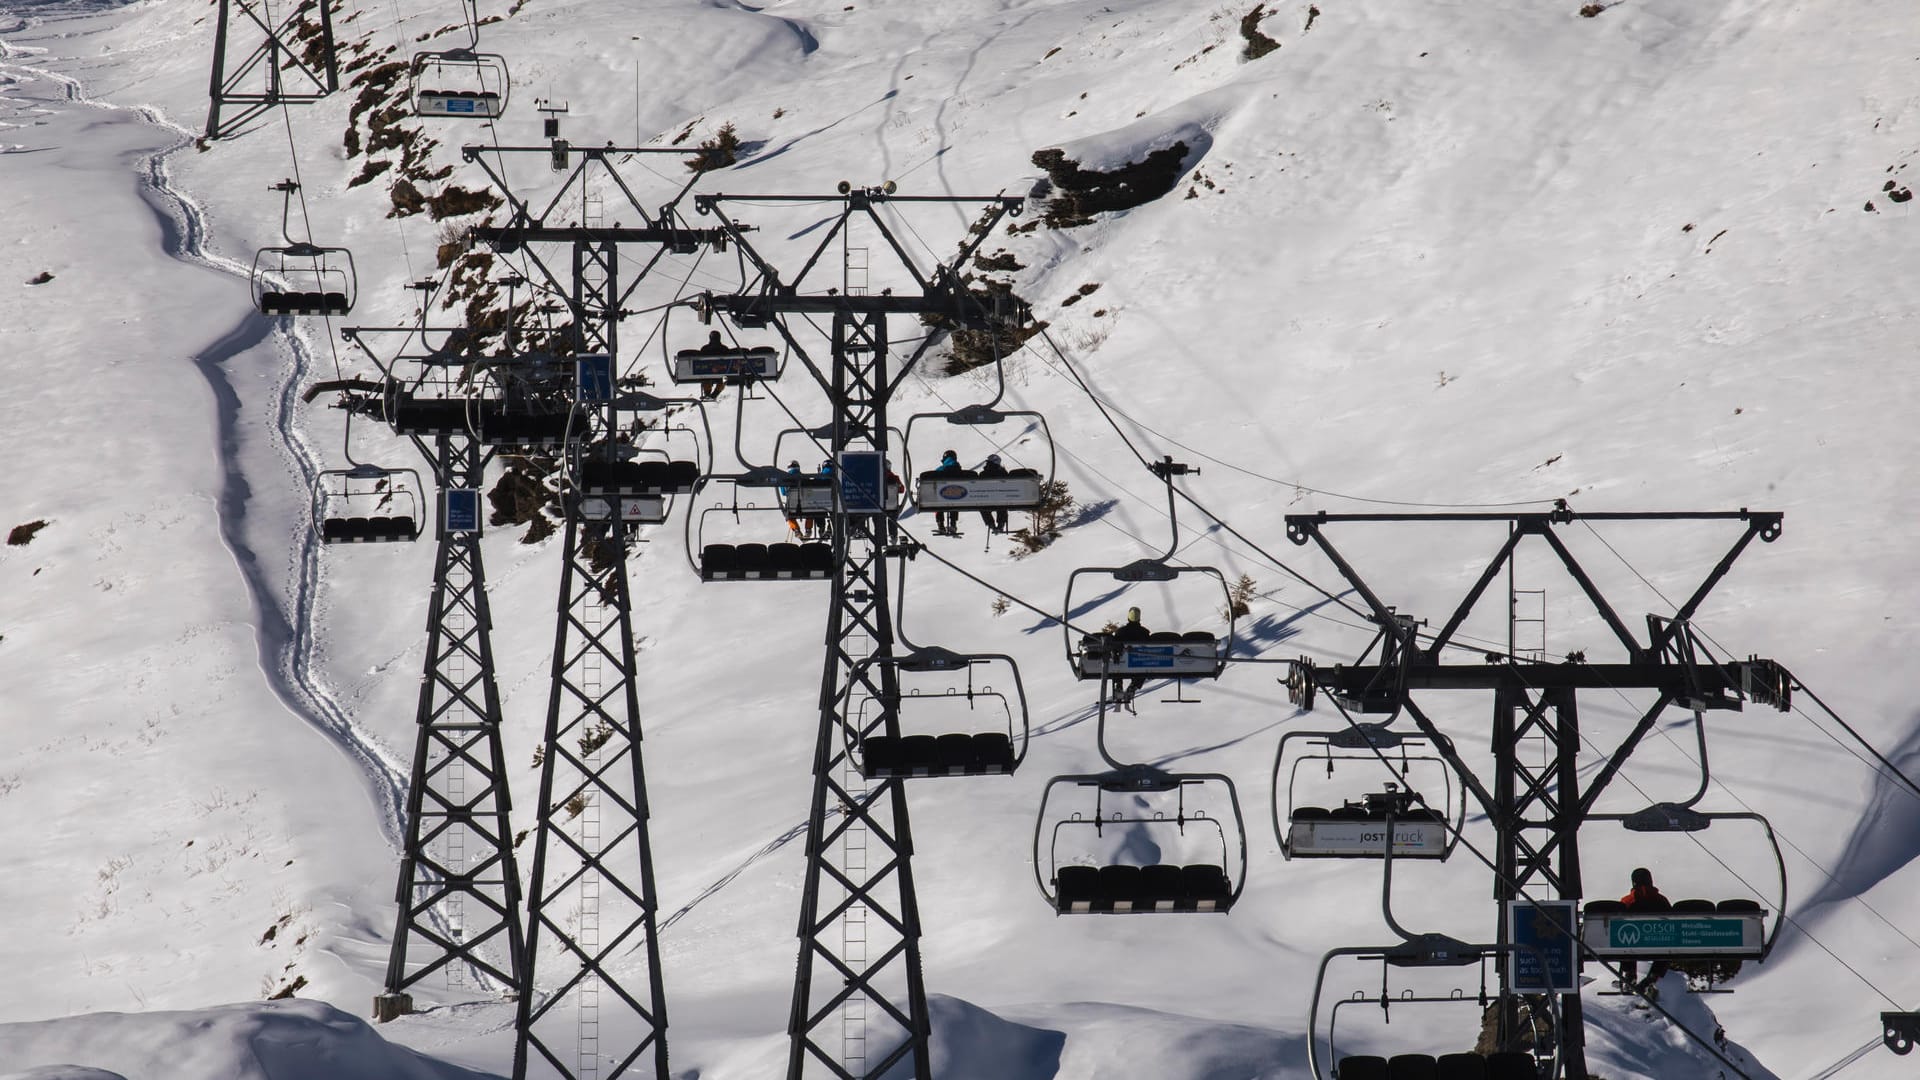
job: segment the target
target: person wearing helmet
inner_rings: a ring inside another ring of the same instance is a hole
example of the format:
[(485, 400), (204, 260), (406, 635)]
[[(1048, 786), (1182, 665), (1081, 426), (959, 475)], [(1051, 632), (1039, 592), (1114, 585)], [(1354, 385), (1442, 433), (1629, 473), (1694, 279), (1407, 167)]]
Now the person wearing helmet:
[[(710, 332), (708, 341), (700, 347), (699, 352), (707, 355), (726, 354), (733, 351), (723, 339), (720, 331), (715, 330)], [(712, 400), (718, 398), (724, 388), (725, 383), (723, 379), (711, 379), (700, 382), (702, 400)]]
[[(1141, 610), (1136, 606), (1128, 609), (1126, 622), (1109, 634), (1110, 640), (1122, 644), (1123, 651), (1126, 643), (1147, 642), (1151, 634), (1141, 621)], [(1146, 680), (1146, 676), (1133, 676), (1124, 687), (1116, 686), (1116, 703), (1130, 707), (1138, 690), (1143, 687)]]
[[(1008, 529), (1008, 511), (1004, 508), (990, 508), (980, 510), (981, 516), (991, 534), (1005, 534)], [(979, 476), (984, 479), (1004, 478), (1009, 474), (998, 453), (989, 455), (977, 471)]]
[[(936, 509), (935, 535), (958, 536), (959, 510)], [(964, 471), (955, 450), (947, 449), (943, 453), (938, 466), (932, 470), (935, 475), (946, 474), (957, 474)]]
[[(812, 523), (810, 519), (804, 519), (798, 514), (799, 496), (797, 487), (783, 484), (777, 489), (786, 510), (786, 522), (792, 538), (797, 541), (812, 538)], [(798, 460), (791, 460), (785, 470), (788, 475), (797, 479), (802, 475)]]
[[(1627, 911), (1637, 913), (1653, 913), (1670, 911), (1673, 905), (1654, 884), (1650, 870), (1644, 867), (1633, 869), (1631, 876), (1631, 891), (1619, 901)], [(1631, 959), (1621, 961), (1622, 988), (1647, 997), (1654, 997), (1654, 988), (1669, 969), (1668, 961), (1658, 959), (1652, 963), (1644, 980), (1636, 982), (1637, 962)]]

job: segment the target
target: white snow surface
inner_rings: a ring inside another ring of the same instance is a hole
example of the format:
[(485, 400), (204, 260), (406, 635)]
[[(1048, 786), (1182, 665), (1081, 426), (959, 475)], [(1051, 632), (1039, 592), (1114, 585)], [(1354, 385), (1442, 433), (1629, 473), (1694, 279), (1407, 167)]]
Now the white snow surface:
[[(482, 48), (508, 57), (516, 81), (502, 142), (537, 144), (535, 97), (568, 101), (574, 142), (699, 139), (732, 121), (748, 151), (697, 191), (812, 192), (895, 179), (904, 193), (1025, 194), (1045, 147), (1103, 167), (1185, 139), (1188, 172), (1169, 196), (1084, 227), (990, 238), (1020, 261), (1016, 286), (1145, 453), (1200, 465), (1184, 489), (1303, 576), (1341, 593), (1333, 566), (1285, 540), (1282, 514), (1430, 509), (1784, 510), (1785, 535), (1747, 550), (1698, 615), (1722, 655), (1776, 657), (1910, 774), (1920, 765), (1914, 514), (1902, 498), (1918, 462), (1913, 202), (1892, 202), (1920, 148), (1920, 21), (1885, 0), (1626, 0), (1584, 19), (1573, 2), (1333, 0), (1271, 4), (1262, 27), (1282, 48), (1242, 61), (1239, 8), (1157, 0), (784, 0), (758, 9), (726, 0), (486, 1)], [(317, 239), (352, 247), (362, 280), (354, 324), (406, 325), (442, 226), (388, 215), (387, 176), (359, 186), (342, 138), (355, 87), (200, 150), (213, 8), (178, 0), (96, 5), (11, 3), (0, 13), (0, 336), (1, 528), (45, 520), (30, 544), (0, 547), (0, 843), (7, 860), (0, 1077), (453, 1077), (509, 1071), (512, 1006), (468, 991), (423, 987), (426, 1012), (372, 1029), (355, 1021), (382, 984), (432, 553), (430, 543), (317, 551), (306, 517), (313, 470), (343, 465), (341, 413), (297, 401), (314, 379), (372, 371), (318, 319), (284, 330), (250, 313), (244, 269), (279, 233), (278, 181), (297, 158)], [(909, 570), (904, 629), (917, 640), (1020, 657), (1036, 735), (1017, 777), (916, 783), (910, 797), (939, 1077), (1306, 1077), (1307, 1005), (1326, 949), (1388, 942), (1375, 863), (1281, 861), (1269, 819), (1278, 736), (1339, 723), (1288, 706), (1274, 666), (1236, 665), (1193, 706), (1165, 705), (1158, 687), (1110, 731), (1117, 754), (1234, 776), (1246, 810), (1250, 864), (1244, 899), (1228, 917), (1056, 918), (1035, 893), (1031, 834), (1046, 778), (1096, 769), (1090, 687), (1069, 678), (1054, 625), (921, 557)], [(633, 557), (652, 831), (663, 912), (686, 912), (661, 934), (677, 1077), (770, 1076), (783, 1066), (803, 858), (788, 836), (807, 812), (826, 589), (816, 584), (701, 585), (682, 552), (681, 508)], [(1754, 1077), (1813, 1075), (1878, 1039), (1878, 1011), (1920, 1003), (1916, 800), (1877, 775), (1804, 697), (1801, 710), (1710, 713), (1711, 809), (1765, 812), (1787, 845), (1791, 919), (1774, 954), (1722, 996), (1689, 998), (1670, 975), (1662, 1002)], [(937, 552), (1053, 613), (1074, 567), (1115, 566), (1166, 547), (1166, 499), (1041, 340), (1008, 362), (1009, 405), (1045, 411), (1082, 518), (1049, 550), (1020, 560), (970, 527)], [(517, 829), (530, 825), (559, 550), (495, 528), (486, 547)], [(1259, 582), (1241, 653), (1351, 662), (1370, 636), (1359, 620), (1183, 507), (1180, 557)], [(1739, 535), (1736, 523), (1561, 528), (1630, 627), (1673, 611)], [(1439, 625), (1503, 540), (1499, 525), (1350, 526), (1328, 533), (1387, 602)], [(1588, 829), (1581, 846), (1589, 893), (1616, 896), (1642, 864), (1675, 896), (1773, 896), (1761, 838), (1729, 822), (1692, 841)], [(1710, 1076), (1724, 1068), (1665, 1020), (1588, 993), (1589, 1065), (1606, 1078)], [(1464, 851), (1444, 865), (1396, 865), (1395, 916), (1405, 925), (1484, 941), (1495, 923), (1488, 871)], [(1473, 1006), (1342, 1009), (1341, 1053), (1465, 1050), (1479, 1030)], [(1689, 795), (1699, 780), (1690, 716), (1672, 710), (1602, 802), (1613, 812)], [(406, 2), (335, 10), (354, 56), (460, 43), (455, 6)], [(1545, 590), (1546, 653), (1618, 651), (1574, 584), (1537, 548), (1520, 561), (1515, 586)], [(1181, 590), (1088, 589), (1070, 617), (1094, 626), (1138, 602), (1157, 626), (1207, 626), (1218, 599)], [(738, 206), (777, 265), (794, 266), (820, 207)], [(669, 258), (631, 306), (737, 281), (730, 260)], [(990, 382), (926, 372), (894, 404), (895, 419), (989, 397)], [(1488, 695), (1454, 695), (1429, 708), (1486, 776)], [(1611, 748), (1651, 700), (1635, 691), (1582, 696), (1582, 729)], [(487, 130), (421, 120), (450, 184), (485, 186), (457, 150)], [(966, 217), (926, 210), (902, 217), (923, 261), (953, 251)], [(763, 464), (790, 418), (768, 399), (746, 408), (743, 446)], [(650, 314), (622, 324), (622, 365), (660, 372)], [(671, 156), (626, 168), (652, 206), (687, 177)], [(349, 436), (356, 457), (411, 465), (411, 450), (364, 421)], [(1460, 640), (1505, 648), (1500, 584)], [(821, 395), (789, 378), (778, 393), (808, 424), (824, 420)], [(1876, 1048), (1839, 1075), (1899, 1077), (1912, 1065)], [(684, 315), (664, 328), (669, 347), (696, 345), (705, 332)], [(1353, 966), (1328, 993), (1375, 990), (1379, 972)], [(1029, 437), (1001, 449), (1037, 464), (1045, 451)], [(511, 179), (533, 192), (548, 179), (528, 162)]]

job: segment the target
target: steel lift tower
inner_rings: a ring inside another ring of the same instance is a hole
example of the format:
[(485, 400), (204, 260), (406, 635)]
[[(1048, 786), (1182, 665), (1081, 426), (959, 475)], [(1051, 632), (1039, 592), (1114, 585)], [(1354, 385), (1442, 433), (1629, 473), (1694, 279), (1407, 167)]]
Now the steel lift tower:
[[(1297, 545), (1316, 544), (1366, 604), (1379, 631), (1359, 663), (1322, 668), (1297, 660), (1287, 680), (1293, 703), (1310, 708), (1316, 691), (1328, 692), (1345, 711), (1378, 714), (1404, 711), (1447, 760), (1492, 822), (1497, 836), (1495, 896), (1502, 906), (1498, 943), (1510, 947), (1507, 906), (1522, 897), (1578, 900), (1583, 890), (1577, 837), (1580, 824), (1669, 705), (1701, 710), (1738, 710), (1747, 702), (1788, 709), (1790, 677), (1774, 660), (1715, 660), (1692, 630), (1690, 619), (1754, 538), (1770, 543), (1780, 535), (1782, 514), (1773, 512), (1611, 513), (1577, 514), (1561, 503), (1550, 513), (1288, 515), (1288, 537)], [(1623, 662), (1587, 662), (1583, 656), (1537, 665), (1475, 651), (1479, 663), (1443, 663), (1443, 651), (1522, 541), (1531, 537), (1547, 544), (1626, 653)], [(1606, 522), (1737, 521), (1743, 533), (1672, 617), (1647, 616), (1647, 640), (1637, 639), (1555, 531), (1563, 525)], [(1424, 639), (1415, 621), (1386, 604), (1327, 538), (1328, 526), (1362, 523), (1488, 522), (1506, 525), (1506, 541), (1437, 633)], [(1468, 767), (1414, 698), (1434, 689), (1493, 691), (1492, 746), (1496, 774), (1490, 787)], [(1583, 787), (1576, 762), (1582, 741), (1577, 705), (1579, 690), (1654, 690), (1658, 697)], [(1560, 994), (1558, 1041), (1564, 1077), (1586, 1077), (1581, 997), (1577, 991)], [(1513, 1030), (1516, 997), (1531, 991), (1516, 984), (1514, 964), (1503, 957), (1501, 969), (1501, 1047), (1530, 1041)], [(1540, 739), (1541, 751), (1519, 752), (1523, 739)]]
[[(466, 161), (479, 164), (512, 209), (505, 225), (475, 228), (471, 238), (503, 254), (523, 252), (551, 291), (568, 298), (576, 366), (566, 377), (564, 545), (529, 894), (524, 993), (519, 1002), (513, 1077), (523, 1080), (535, 1059), (570, 1080), (647, 1074), (667, 1080), (666, 1008), (656, 932), (657, 906), (645, 787), (631, 614), (634, 597), (624, 554), (637, 523), (617, 513), (592, 513), (597, 504), (582, 497), (581, 467), (592, 448), (612, 440), (623, 393), (614, 375), (622, 307), (644, 276), (668, 252), (685, 254), (721, 239), (720, 231), (686, 228), (672, 210), (685, 188), (656, 213), (643, 208), (614, 165), (627, 155), (688, 153), (660, 146), (572, 148), (559, 136), (559, 109), (548, 109), (547, 146), (462, 148)], [(516, 198), (496, 163), (518, 154), (544, 155), (564, 178), (559, 191), (543, 209)], [(592, 175), (622, 194), (641, 225), (604, 227), (591, 219), (588, 178)], [(623, 246), (650, 245), (653, 255), (629, 271), (621, 262)], [(564, 272), (556, 272), (541, 252), (550, 244), (568, 252)], [(601, 1039), (603, 1023), (619, 1042)]]
[(425, 327), (343, 328), (343, 337), (369, 353), (386, 378), (378, 383), (356, 380), (318, 384), (308, 392), (343, 391), (348, 410), (380, 417), (412, 441), (429, 463), (437, 493), (435, 570), (427, 622), (427, 645), (416, 714), (416, 743), (408, 792), (404, 845), (396, 895), (399, 910), (383, 993), (375, 998), (374, 1016), (382, 1022), (414, 1010), (411, 988), (438, 971), (456, 986), (472, 972), (510, 993), (522, 986), (518, 875), (508, 823), (510, 804), (501, 740), (502, 711), (491, 644), (491, 622), (481, 544), (480, 490), (490, 454), (467, 429), (464, 396), (420, 397), (422, 390), (450, 387), (473, 361), (464, 329), (434, 330)]
[[(895, 196), (892, 185), (859, 189), (843, 183), (838, 196), (694, 196), (700, 214), (717, 214), (728, 201), (839, 203), (798, 275), (787, 281), (749, 242), (741, 225), (718, 215), (757, 280), (740, 294), (708, 296), (709, 311), (724, 313), (742, 326), (774, 325), (828, 396), (833, 411), (828, 448), (842, 479), (833, 519), (835, 561), (820, 694), (795, 990), (791, 1011), (788, 1076), (879, 1077), (907, 1061), (915, 1078), (930, 1080), (928, 1014), (919, 947), (921, 932), (911, 869), (912, 841), (904, 782), (899, 777), (866, 780), (847, 749), (870, 733), (899, 738), (898, 690), (888, 598), (888, 567), (898, 530), (885, 508), (889, 399), (938, 336), (928, 333), (895, 371), (889, 369), (890, 317), (939, 317), (949, 328), (988, 328), (1026, 317), (991, 294), (968, 289), (958, 273), (1004, 215), (1019, 212), (1018, 198)], [(928, 205), (984, 207), (953, 258), (922, 274), (885, 217)], [(873, 294), (847, 270), (849, 228), (863, 223), (874, 228), (905, 269), (909, 285)], [(830, 353), (824, 370), (795, 338), (785, 316), (830, 318)], [(808, 278), (837, 243), (841, 262), (831, 287), (808, 286)], [(863, 696), (879, 706), (860, 715), (852, 704)], [(837, 1048), (830, 1040), (835, 1020), (841, 1024)], [(880, 1022), (880, 1034), (868, 1030), (869, 1019)]]
[[(282, 18), (275, 20), (269, 5), (259, 0), (219, 0), (210, 81), (210, 106), (205, 135), (209, 139), (221, 139), (272, 108), (287, 104), (304, 104), (318, 100), (339, 89), (338, 65), (330, 14), (331, 0), (288, 0)], [(250, 47), (244, 58), (229, 68), (228, 48), (236, 40)], [(240, 106), (237, 112), (222, 113), (231, 106)], [(317, 20), (306, 19), (317, 7)]]

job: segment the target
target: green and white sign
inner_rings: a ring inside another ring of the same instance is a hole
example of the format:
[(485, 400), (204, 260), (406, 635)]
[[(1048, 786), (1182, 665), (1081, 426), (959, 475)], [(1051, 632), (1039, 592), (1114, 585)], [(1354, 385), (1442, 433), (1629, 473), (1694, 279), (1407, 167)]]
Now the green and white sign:
[(1704, 917), (1669, 917), (1654, 919), (1613, 919), (1608, 928), (1608, 944), (1616, 948), (1641, 949), (1669, 949), (1738, 948), (1742, 945), (1745, 920), (1740, 918), (1716, 918)]

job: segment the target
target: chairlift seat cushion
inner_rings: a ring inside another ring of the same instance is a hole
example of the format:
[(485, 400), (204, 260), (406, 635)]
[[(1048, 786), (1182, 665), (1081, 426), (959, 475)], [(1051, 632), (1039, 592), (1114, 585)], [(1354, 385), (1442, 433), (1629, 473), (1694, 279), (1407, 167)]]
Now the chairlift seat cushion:
[(818, 577), (827, 577), (834, 571), (832, 547), (826, 543), (812, 542), (800, 545), (803, 565), (810, 575)]
[(903, 759), (899, 739), (883, 736), (871, 736), (862, 741), (860, 748), (862, 771), (869, 777), (897, 775), (902, 769)]
[(1224, 868), (1211, 864), (1186, 865), (1182, 870), (1182, 893), (1184, 901), (1198, 911), (1225, 911), (1232, 901), (1232, 891)]
[(1623, 912), (1627, 909), (1622, 902), (1615, 900), (1588, 900), (1584, 906), (1587, 914), (1613, 914)]
[(1437, 1080), (1486, 1080), (1487, 1071), (1486, 1058), (1478, 1054), (1461, 1052), (1442, 1055), (1437, 1058)]
[(1291, 814), (1291, 820), (1298, 821), (1315, 821), (1332, 820), (1332, 812), (1326, 808), (1311, 806), (1303, 806), (1294, 809)]
[(454, 399), (418, 398), (404, 394), (395, 398), (388, 406), (386, 416), (398, 435), (416, 434), (429, 435), (465, 433), (468, 427), (466, 402)]
[(1087, 912), (1092, 910), (1098, 898), (1098, 869), (1091, 866), (1071, 865), (1060, 868), (1056, 875), (1056, 910), (1060, 912)]
[(1363, 806), (1342, 806), (1331, 811), (1329, 815), (1330, 820), (1343, 821), (1372, 821), (1372, 814)]
[(1335, 1066), (1334, 1075), (1337, 1080), (1389, 1080), (1388, 1061), (1382, 1057), (1370, 1055), (1355, 1055), (1342, 1058)]
[(1101, 901), (1117, 912), (1129, 912), (1135, 910), (1137, 902), (1141, 899), (1141, 867), (1127, 864), (1113, 864), (1099, 867), (1098, 894)]
[(1717, 907), (1715, 901), (1702, 899), (1683, 899), (1673, 903), (1671, 911), (1675, 913), (1708, 913), (1716, 911)]
[(1014, 767), (1015, 757), (1011, 738), (1002, 732), (976, 733), (970, 737), (969, 770), (976, 773), (985, 774), (1011, 773)]
[(700, 574), (704, 580), (724, 579), (733, 575), (737, 567), (737, 560), (734, 545), (722, 544), (711, 544), (703, 546), (700, 563)]
[(1438, 1060), (1432, 1055), (1415, 1053), (1395, 1055), (1388, 1061), (1388, 1073), (1390, 1080), (1438, 1080)]
[(1486, 1060), (1486, 1080), (1538, 1080), (1538, 1070), (1532, 1055), (1523, 1051), (1503, 1051), (1489, 1054)]
[(803, 560), (798, 545), (782, 543), (768, 546), (768, 567), (777, 577), (793, 577), (803, 573)]
[(1728, 899), (1719, 901), (1716, 906), (1716, 911), (1720, 913), (1735, 914), (1765, 913), (1765, 908), (1755, 900), (1749, 899)]

